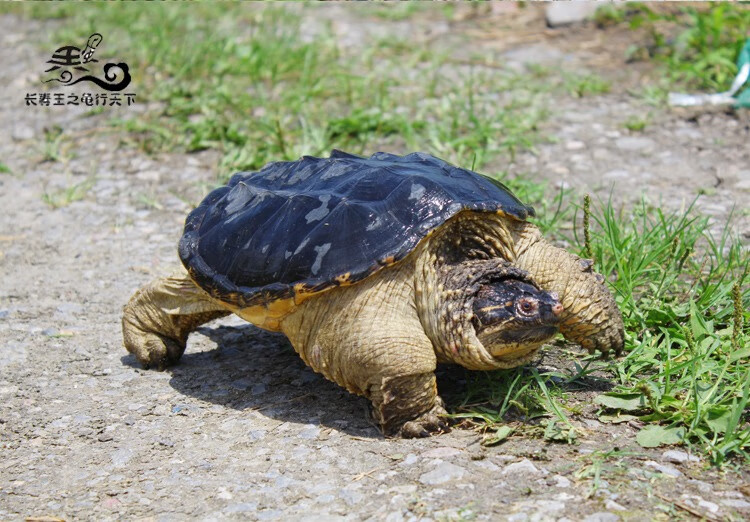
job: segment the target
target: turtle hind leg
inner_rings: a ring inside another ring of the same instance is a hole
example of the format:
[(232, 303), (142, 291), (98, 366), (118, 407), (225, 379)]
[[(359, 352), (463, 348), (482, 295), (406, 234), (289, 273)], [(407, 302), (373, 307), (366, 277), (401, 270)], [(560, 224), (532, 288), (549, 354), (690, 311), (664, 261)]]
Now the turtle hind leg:
[(228, 315), (230, 311), (214, 300), (192, 282), (185, 272), (168, 277), (156, 279), (136, 292), (124, 308), (122, 319), (123, 341), (126, 349), (137, 358), (144, 368), (154, 368), (161, 370), (176, 363), (183, 354), (189, 334), (203, 323)]

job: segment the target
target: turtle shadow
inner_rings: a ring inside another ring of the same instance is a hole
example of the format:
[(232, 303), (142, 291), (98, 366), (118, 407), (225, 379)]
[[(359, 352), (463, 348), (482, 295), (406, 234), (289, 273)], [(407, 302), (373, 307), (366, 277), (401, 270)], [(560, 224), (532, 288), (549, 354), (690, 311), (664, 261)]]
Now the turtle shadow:
[(191, 335), (186, 352), (177, 364), (168, 370), (171, 375), (170, 385), (180, 393), (212, 404), (240, 411), (255, 412), (278, 421), (313, 425), (337, 430), (352, 436), (368, 438), (382, 438), (380, 431), (369, 415), (369, 401), (348, 392), (307, 367), (283, 335), (262, 330), (248, 323), (242, 325), (202, 327)]
[[(225, 325), (221, 324), (200, 328), (191, 335), (186, 352), (176, 366), (167, 369), (171, 376), (170, 385), (181, 394), (215, 405), (264, 416), (278, 421), (313, 425), (337, 430), (352, 436), (375, 439), (384, 437), (370, 415), (370, 404), (368, 400), (350, 393), (307, 367), (283, 334), (268, 332), (244, 322), (240, 324)], [(471, 372), (459, 366), (440, 364), (436, 371), (438, 388), (450, 411), (456, 412), (471, 387)], [(585, 387), (591, 392), (609, 391), (614, 385), (609, 377), (595, 375), (577, 378), (575, 386), (553, 377), (547, 385), (570, 390)], [(532, 363), (541, 370), (572, 371), (573, 362), (552, 350)], [(489, 402), (489, 394), (476, 391), (472, 394), (476, 403)], [(134, 368), (141, 368), (133, 355), (122, 356), (123, 363)], [(522, 367), (516, 371), (527, 371)]]

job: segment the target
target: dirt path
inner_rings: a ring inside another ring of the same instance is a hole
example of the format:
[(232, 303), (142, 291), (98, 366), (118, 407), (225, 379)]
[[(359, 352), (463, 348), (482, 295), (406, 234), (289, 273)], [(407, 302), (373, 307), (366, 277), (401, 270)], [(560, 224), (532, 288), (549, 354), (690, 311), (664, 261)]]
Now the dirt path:
[[(308, 370), (282, 337), (265, 333), (234, 318), (215, 322), (194, 335), (182, 363), (169, 372), (141, 371), (121, 347), (120, 309), (137, 287), (176, 266), (175, 244), (191, 202), (202, 196), (195, 182), (215, 180), (215, 153), (147, 156), (119, 143), (123, 137), (103, 124), (113, 113), (87, 117), (83, 108), (32, 109), (23, 106), (24, 92), (38, 90), (36, 72), (47, 57), (35, 47), (33, 35), (47, 29), (44, 23), (1, 15), (0, 116), (7, 137), (0, 142), (0, 157), (13, 174), (0, 174), (0, 470), (0, 520), (46, 515), (75, 519), (198, 519), (413, 520), (474, 519), (607, 521), (705, 517), (737, 520), (750, 515), (750, 501), (738, 487), (750, 480), (747, 470), (718, 472), (680, 452), (647, 451), (634, 444), (635, 429), (626, 425), (603, 425), (593, 418), (575, 418), (586, 434), (577, 446), (548, 444), (540, 440), (513, 438), (500, 447), (483, 448), (476, 433), (464, 430), (424, 440), (384, 440), (366, 418), (367, 404)], [(558, 101), (545, 131), (558, 140), (538, 147), (538, 154), (522, 153), (511, 169), (607, 195), (613, 182), (617, 199), (629, 204), (644, 191), (652, 202), (678, 208), (705, 190), (700, 207), (720, 227), (733, 206), (741, 213), (735, 232), (750, 238), (750, 132), (747, 116), (717, 113), (690, 119), (650, 108), (617, 89), (611, 94)], [(497, 51), (518, 64), (568, 55), (573, 66), (587, 67), (592, 54), (573, 55), (574, 41), (557, 45), (522, 42)], [(42, 129), (60, 125), (74, 140), (51, 152)], [(61, 197), (60, 188), (81, 185), (81, 199), (54, 209), (43, 198)], [(624, 119), (651, 110), (651, 122), (643, 133), (632, 134), (623, 128)], [(466, 31), (461, 40), (479, 47), (493, 45), (486, 35)], [(633, 453), (619, 460), (603, 460), (602, 453), (616, 447)], [(378, 31), (403, 30), (401, 22), (369, 21)], [(45, 153), (56, 152), (64, 161), (40, 162)], [(336, 27), (344, 39), (351, 28), (344, 18)], [(605, 69), (614, 79), (622, 72)]]

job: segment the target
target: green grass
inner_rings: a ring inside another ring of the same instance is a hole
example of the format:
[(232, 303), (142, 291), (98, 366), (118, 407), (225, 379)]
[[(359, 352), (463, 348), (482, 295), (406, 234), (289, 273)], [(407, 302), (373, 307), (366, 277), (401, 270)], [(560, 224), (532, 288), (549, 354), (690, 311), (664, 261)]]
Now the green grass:
[[(638, 442), (647, 447), (666, 441), (692, 443), (704, 449), (715, 463), (721, 463), (734, 453), (748, 457), (750, 442), (747, 408), (750, 397), (750, 314), (750, 287), (747, 283), (750, 257), (737, 238), (731, 237), (728, 224), (718, 239), (707, 234), (708, 222), (689, 209), (683, 213), (665, 213), (644, 203), (626, 218), (615, 213), (611, 204), (606, 204), (596, 218), (598, 231), (593, 253), (598, 267), (604, 274), (618, 274), (614, 286), (628, 333), (626, 357), (610, 366), (619, 384), (614, 391), (598, 398), (603, 406), (636, 414), (649, 425), (638, 435)], [(624, 403), (611, 399), (630, 399)]]
[(740, 50), (750, 34), (750, 6), (746, 3), (719, 2), (697, 7), (687, 5), (669, 6), (666, 10), (650, 4), (633, 4), (621, 9), (604, 6), (597, 12), (596, 20), (602, 26), (624, 23), (628, 23), (631, 28), (644, 30), (646, 37), (645, 41), (633, 45), (628, 51), (629, 59), (651, 59), (662, 65), (666, 71), (670, 84), (676, 84), (685, 89), (698, 89), (710, 91), (723, 91), (728, 89), (737, 71), (736, 63)]
[(44, 129), (44, 141), (39, 144), (38, 147), (41, 158), (40, 159), (41, 162), (64, 162), (69, 158), (68, 151), (69, 147), (65, 140), (66, 138), (61, 127), (55, 126), (53, 127)]
[[(543, 94), (549, 88), (542, 80), (531, 84), (512, 71), (469, 68), (459, 75), (444, 73), (445, 56), (411, 45), (406, 39), (390, 38), (356, 50), (340, 48), (326, 23), (321, 23), (303, 39), (299, 32), (311, 28), (315, 7), (301, 4), (294, 9), (252, 4), (147, 4), (79, 4), (55, 6), (54, 13), (33, 4), (1, 6), (35, 16), (71, 16), (46, 46), (51, 48), (64, 42), (84, 42), (94, 30), (105, 35), (99, 51), (104, 56), (117, 56), (129, 62), (137, 103), (155, 107), (146, 114), (111, 122), (126, 132), (128, 142), (150, 153), (168, 150), (198, 151), (208, 149), (221, 150), (220, 182), (237, 170), (256, 169), (268, 162), (329, 153), (332, 147), (366, 155), (377, 150), (425, 150), (457, 163), (475, 163), (478, 168), (496, 157), (512, 157), (518, 150), (527, 149), (539, 141), (538, 125), (548, 115)], [(449, 16), (448, 10), (427, 5), (365, 10), (362, 14), (400, 18), (418, 10), (436, 17)]]
[(623, 122), (623, 127), (632, 132), (643, 132), (650, 122), (650, 115), (643, 115), (641, 116), (632, 116)]
[[(644, 203), (625, 212), (616, 210), (611, 201), (594, 204), (591, 214), (590, 244), (597, 271), (610, 276), (611, 287), (622, 311), (626, 330), (625, 357), (609, 362), (598, 362), (588, 355), (569, 370), (541, 372), (534, 369), (517, 369), (469, 376), (468, 390), (457, 406), (458, 416), (482, 422), (490, 443), (498, 442), (494, 431), (502, 427), (504, 436), (508, 436), (507, 422), (524, 421), (524, 425), (513, 424), (517, 432), (557, 441), (576, 438), (568, 419), (581, 411), (574, 392), (590, 389), (592, 374), (609, 376), (615, 388), (596, 397), (601, 421), (614, 422), (631, 419), (643, 423), (637, 441), (644, 447), (683, 443), (707, 454), (713, 463), (722, 464), (734, 458), (750, 459), (750, 315), (749, 254), (730, 233), (729, 222), (719, 238), (708, 233), (708, 220), (689, 208), (682, 212), (667, 212)], [(569, 224), (570, 212), (563, 212), (543, 225), (554, 236), (566, 236), (560, 232)], [(576, 251), (585, 257), (583, 226), (568, 238)], [(569, 200), (559, 207), (576, 208)]]
[(76, 201), (84, 199), (95, 183), (95, 179), (92, 177), (81, 182), (72, 184), (66, 187), (59, 189), (49, 190), (45, 189), (42, 199), (45, 203), (53, 209), (57, 209), (67, 206)]
[(568, 74), (563, 74), (565, 88), (571, 95), (579, 98), (591, 95), (604, 94), (609, 92), (611, 88), (610, 83), (606, 80), (595, 74)]

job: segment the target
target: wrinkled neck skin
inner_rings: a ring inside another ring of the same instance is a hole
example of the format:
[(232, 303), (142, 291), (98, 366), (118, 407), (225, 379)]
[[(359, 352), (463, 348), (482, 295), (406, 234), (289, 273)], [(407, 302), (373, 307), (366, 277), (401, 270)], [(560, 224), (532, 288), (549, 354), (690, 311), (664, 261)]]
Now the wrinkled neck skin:
[(473, 370), (489, 370), (515, 367), (530, 361), (544, 342), (538, 342), (503, 346), (501, 351), (494, 347), (495, 355), (478, 339), (473, 323), (473, 300), (482, 283), (508, 275), (518, 276), (524, 273), (511, 267), (507, 260), (517, 257), (513, 250), (515, 230), (509, 230), (507, 223), (513, 224), (509, 219), (500, 217), (479, 220), (459, 215), (426, 242), (416, 261), (415, 280), (415, 294), (417, 310), (425, 332), (432, 342), (439, 361), (455, 363)]

